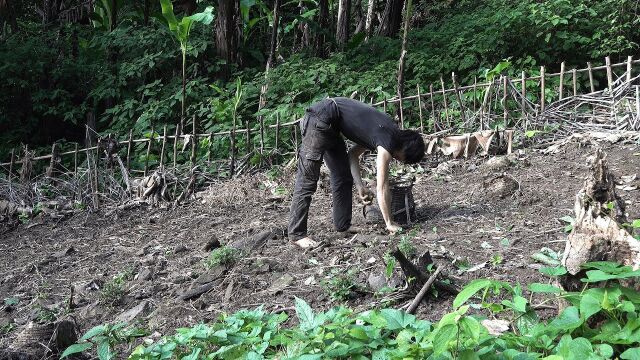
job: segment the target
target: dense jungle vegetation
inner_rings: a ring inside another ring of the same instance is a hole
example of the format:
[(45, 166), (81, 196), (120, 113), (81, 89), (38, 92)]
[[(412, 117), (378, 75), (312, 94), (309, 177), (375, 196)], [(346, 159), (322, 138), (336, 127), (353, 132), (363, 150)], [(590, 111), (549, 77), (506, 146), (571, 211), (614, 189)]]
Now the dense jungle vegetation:
[[(240, 124), (255, 123), (260, 115), (268, 125), (276, 122), (276, 113), (286, 122), (298, 116), (308, 104), (328, 95), (348, 96), (354, 92), (377, 101), (396, 94), (398, 61), (402, 40), (403, 0), (304, 0), (279, 3), (276, 43), (270, 72), (264, 77), (272, 37), (274, 1), (268, 0), (186, 0), (173, 3), (176, 18), (169, 22), (159, 0), (100, 0), (92, 4), (94, 12), (70, 21), (62, 15), (81, 3), (69, 0), (13, 1), (0, 0), (0, 153), (5, 160), (10, 148), (29, 143), (31, 148), (48, 147), (55, 140), (85, 142), (85, 124), (102, 134), (113, 133), (123, 137), (133, 128), (135, 138), (166, 125), (172, 134), (181, 117), (182, 91), (182, 49), (185, 53), (185, 119), (197, 118), (201, 132), (228, 130), (235, 114)], [(568, 67), (585, 65), (588, 60), (600, 65), (608, 54), (614, 62), (638, 51), (638, 1), (627, 0), (461, 1), (415, 1), (412, 6), (405, 70), (405, 93), (413, 94), (418, 84), (423, 88), (439, 83), (439, 76), (455, 71), (462, 85), (486, 77), (497, 64), (506, 60), (507, 72), (537, 74), (542, 63), (552, 68), (564, 60)], [(265, 106), (259, 111), (260, 89), (268, 80), (269, 86), (265, 96)], [(216, 144), (217, 151), (225, 153), (227, 144)], [(193, 14), (187, 27), (181, 17)], [(368, 12), (372, 21), (367, 26)]]

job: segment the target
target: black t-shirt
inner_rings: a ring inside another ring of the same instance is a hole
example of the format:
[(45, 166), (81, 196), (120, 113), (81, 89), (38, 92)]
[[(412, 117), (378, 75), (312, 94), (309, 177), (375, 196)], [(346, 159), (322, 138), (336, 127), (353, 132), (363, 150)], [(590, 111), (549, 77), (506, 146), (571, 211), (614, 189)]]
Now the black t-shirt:
[(380, 111), (369, 105), (359, 101), (348, 98), (340, 97), (327, 99), (332, 102), (332, 104), (334, 100), (338, 110), (337, 118), (332, 122), (337, 126), (339, 131), (348, 139), (371, 150), (375, 150), (379, 145), (390, 152), (394, 151), (396, 146), (395, 140), (400, 130), (396, 123), (385, 113)]

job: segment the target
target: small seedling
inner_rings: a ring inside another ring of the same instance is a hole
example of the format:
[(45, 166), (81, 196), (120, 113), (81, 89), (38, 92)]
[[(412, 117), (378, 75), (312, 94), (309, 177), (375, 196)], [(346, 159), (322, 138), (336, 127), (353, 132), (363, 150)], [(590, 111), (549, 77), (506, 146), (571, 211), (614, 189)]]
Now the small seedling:
[(28, 213), (24, 212), (23, 212), (18, 215), (18, 220), (23, 224), (27, 224), (29, 223), (30, 217)]
[(38, 306), (37, 311), (37, 321), (42, 324), (47, 324), (55, 322), (57, 318), (58, 314), (55, 310), (49, 309), (46, 308), (42, 306)]
[(504, 260), (501, 254), (494, 254), (491, 259), (490, 262), (492, 266), (496, 267), (502, 264)]
[(469, 259), (459, 259), (455, 261), (454, 264), (460, 271), (465, 271), (471, 268), (471, 266), (468, 260)]
[(396, 259), (388, 252), (384, 254), (383, 259), (386, 266), (385, 270), (385, 274), (387, 278), (391, 278), (392, 274), (393, 276), (393, 271), (396, 265)]
[(353, 290), (356, 286), (354, 278), (356, 272), (352, 269), (346, 272), (340, 271), (334, 269), (325, 280), (321, 281), (321, 286), (333, 301), (346, 301), (351, 295)]
[(508, 238), (503, 238), (500, 240), (500, 244), (504, 247), (508, 247), (510, 244), (510, 242)]
[(417, 250), (415, 246), (412, 241), (412, 237), (405, 235), (404, 234), (398, 244), (398, 248), (403, 254), (406, 258), (410, 259), (416, 256), (417, 252)]
[(99, 298), (99, 302), (104, 305), (109, 306), (115, 306), (121, 303), (126, 293), (126, 283), (129, 279), (131, 275), (127, 272), (116, 274), (110, 281), (105, 283), (100, 293)]
[(212, 251), (207, 258), (205, 262), (206, 267), (211, 268), (218, 266), (224, 266), (229, 267), (234, 265), (239, 259), (239, 253), (237, 249), (225, 246), (223, 246)]
[(564, 228), (564, 232), (569, 233), (574, 230), (572, 229), (574, 228), (575, 220), (570, 216), (565, 216), (559, 219), (566, 224)]

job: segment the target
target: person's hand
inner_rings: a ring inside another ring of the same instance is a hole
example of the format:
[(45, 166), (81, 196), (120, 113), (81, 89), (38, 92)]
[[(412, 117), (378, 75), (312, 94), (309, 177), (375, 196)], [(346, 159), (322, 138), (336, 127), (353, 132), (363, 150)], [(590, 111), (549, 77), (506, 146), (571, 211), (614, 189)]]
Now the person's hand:
[(395, 223), (391, 222), (393, 223), (387, 224), (386, 228), (390, 233), (391, 235), (395, 235), (397, 232), (402, 231), (402, 227), (401, 227)]
[(367, 187), (363, 187), (358, 189), (358, 195), (361, 201), (366, 205), (368, 205), (372, 203), (374, 196), (373, 192), (369, 189)]

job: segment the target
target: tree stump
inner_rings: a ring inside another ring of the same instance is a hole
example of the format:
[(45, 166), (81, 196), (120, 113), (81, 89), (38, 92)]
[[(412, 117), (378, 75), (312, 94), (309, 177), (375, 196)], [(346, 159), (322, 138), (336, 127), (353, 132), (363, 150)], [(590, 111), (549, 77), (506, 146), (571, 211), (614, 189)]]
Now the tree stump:
[(609, 172), (606, 161), (606, 154), (599, 148), (591, 162), (591, 175), (587, 179), (582, 189), (577, 194), (574, 208), (575, 214), (574, 227), (567, 240), (562, 262), (570, 274), (575, 275), (580, 272), (582, 264), (592, 261), (612, 261), (633, 267), (634, 271), (640, 267), (640, 242), (631, 235), (621, 224), (627, 223), (624, 212), (624, 203), (615, 192), (615, 185), (614, 176)]

